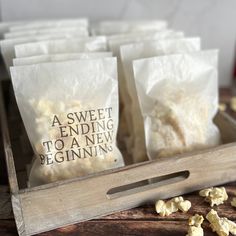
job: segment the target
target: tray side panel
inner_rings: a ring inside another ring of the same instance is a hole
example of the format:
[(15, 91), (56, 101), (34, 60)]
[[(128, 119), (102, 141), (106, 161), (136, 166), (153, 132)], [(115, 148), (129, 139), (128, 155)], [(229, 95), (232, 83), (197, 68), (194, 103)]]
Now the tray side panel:
[[(22, 212), (24, 219), (26, 235), (30, 235), (86, 220), (119, 211), (135, 207), (158, 199), (172, 197), (207, 187), (233, 181), (236, 180), (236, 148), (235, 144), (227, 144), (208, 150), (203, 151), (190, 155), (184, 155), (161, 159), (157, 161), (149, 162), (133, 167), (126, 168), (106, 174), (65, 183), (51, 185), (51, 187), (28, 190), (20, 193), (20, 199), (22, 206)], [(122, 196), (110, 200), (107, 193), (109, 189), (144, 180), (173, 173), (186, 170), (191, 173), (188, 178), (178, 182), (159, 186), (156, 184), (150, 184), (144, 187), (138, 187), (132, 192), (123, 192)]]
[(19, 235), (21, 236), (25, 236), (26, 234), (25, 230), (25, 226), (23, 217), (22, 212), (22, 207), (20, 199), (20, 196), (17, 194), (13, 194), (11, 197), (12, 204), (13, 208), (14, 216), (18, 232)]
[(19, 190), (16, 174), (16, 173), (13, 156), (8, 128), (7, 118), (6, 117), (6, 113), (4, 105), (3, 94), (2, 82), (0, 82), (0, 119), (2, 131), (3, 144), (5, 155), (6, 162), (10, 189), (12, 193), (17, 193)]

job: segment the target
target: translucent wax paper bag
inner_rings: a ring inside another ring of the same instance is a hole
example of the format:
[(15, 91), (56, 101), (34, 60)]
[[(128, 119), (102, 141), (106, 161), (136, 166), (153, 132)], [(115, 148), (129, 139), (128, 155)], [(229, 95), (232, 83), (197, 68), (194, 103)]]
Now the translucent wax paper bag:
[(15, 54), (17, 58), (22, 57), (26, 57), (40, 55), (54, 54), (65, 53), (91, 52), (100, 51), (106, 51), (107, 49), (107, 44), (106, 37), (102, 36), (98, 36), (96, 37), (92, 37), (76, 39), (65, 39), (51, 40), (41, 41), (23, 44), (17, 45), (15, 47)]
[(84, 27), (61, 27), (59, 28), (50, 28), (38, 29), (22, 31), (10, 32), (5, 33), (4, 36), (5, 39), (16, 38), (24, 37), (33, 36), (37, 35), (38, 36), (46, 34), (65, 33), (75, 33), (78, 35), (84, 36), (88, 36), (88, 29)]
[(29, 21), (22, 23), (23, 22), (16, 24), (12, 25), (9, 27), (9, 31), (12, 32), (28, 30), (43, 29), (48, 28), (52, 28), (52, 27), (56, 28), (67, 27), (83, 27), (88, 28), (89, 23), (87, 18), (76, 18), (72, 19), (63, 19), (47, 20)]
[(110, 52), (97, 52), (91, 53), (93, 52), (89, 52), (87, 53), (76, 53), (62, 54), (42, 55), (29, 57), (17, 58), (13, 59), (13, 65), (16, 66), (29, 65), (43, 63), (47, 62), (60, 61), (65, 61), (83, 59), (91, 59), (108, 57), (112, 57), (112, 53)]
[(42, 35), (38, 36), (34, 36), (26, 37), (21, 38), (7, 39), (0, 41), (1, 51), (7, 71), (13, 64), (13, 58), (15, 58), (15, 45), (28, 43), (30, 42), (34, 42), (43, 41), (51, 39), (57, 39), (76, 38), (78, 39), (83, 38), (89, 38), (85, 36), (81, 36), (74, 32), (66, 33), (61, 32), (59, 33)]
[(28, 135), (36, 157), (31, 169), (29, 179), (30, 186), (42, 184), (90, 174), (109, 169), (119, 167), (124, 165), (122, 156), (116, 145), (116, 137), (118, 122), (118, 90), (116, 58), (105, 58), (101, 59), (82, 60), (63, 62), (55, 62), (24, 66), (15, 67), (11, 67), (11, 73), (13, 85), (18, 106)]
[(27, 21), (21, 21), (1, 22), (0, 25), (0, 38), (3, 38), (4, 33), (6, 33), (10, 31), (15, 31), (28, 30), (37, 29), (44, 28), (42, 29), (53, 27), (57, 28), (64, 27), (88, 27), (88, 19), (84, 18), (78, 18), (76, 19), (67, 19), (47, 20)]
[(133, 160), (135, 162), (139, 162), (143, 161), (147, 159), (145, 144), (144, 129), (143, 120), (139, 104), (133, 73), (132, 61), (137, 59), (176, 53), (180, 53), (196, 51), (200, 50), (200, 38), (181, 38), (177, 39), (173, 38), (166, 38), (166, 39), (151, 41), (147, 41), (135, 43), (124, 45), (120, 47), (120, 54), (124, 73), (124, 77), (127, 88), (127, 92), (130, 98), (126, 102), (125, 110), (125, 114), (130, 117), (130, 121), (133, 137), (134, 138), (132, 154)]
[(133, 62), (134, 75), (140, 104), (145, 127), (145, 135), (147, 151), (150, 159), (161, 157), (169, 156), (193, 150), (202, 149), (220, 144), (220, 133), (213, 120), (218, 108), (217, 59), (218, 51), (214, 50), (182, 54), (178, 54), (137, 60)]
[(131, 151), (131, 147), (133, 142), (132, 128), (131, 130), (132, 125), (130, 122), (131, 118), (125, 112), (125, 107), (128, 100), (130, 99), (127, 92), (127, 89), (124, 77), (123, 70), (120, 58), (120, 54), (119, 50), (121, 45), (123, 45), (135, 42), (139, 42), (149, 40), (162, 39), (170, 37), (177, 38), (181, 38), (184, 36), (183, 32), (177, 32), (170, 30), (166, 30), (162, 31), (158, 31), (138, 32), (128, 34), (118, 35), (108, 37), (108, 49), (114, 53), (112, 54), (118, 58), (118, 78), (119, 82), (120, 102), (120, 109), (121, 107), (120, 117), (119, 136), (122, 141), (125, 138), (126, 145), (128, 150)]
[(24, 22), (13, 21), (11, 22), (0, 22), (0, 36), (1, 40), (3, 38), (5, 33), (8, 32), (9, 32), (10, 27), (11, 27), (22, 24)]
[(146, 20), (142, 21), (102, 21), (92, 27), (92, 34), (97, 35), (110, 35), (126, 33), (134, 32), (149, 31), (156, 31), (163, 30), (167, 28), (167, 22), (162, 20)]

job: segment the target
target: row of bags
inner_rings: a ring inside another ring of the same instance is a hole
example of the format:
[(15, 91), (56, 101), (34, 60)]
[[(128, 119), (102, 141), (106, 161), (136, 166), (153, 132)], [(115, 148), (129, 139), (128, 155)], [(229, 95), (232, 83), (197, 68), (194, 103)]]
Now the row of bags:
[(5, 23), (8, 27), (0, 26), (0, 31), (5, 39), (0, 42), (2, 55), (7, 68), (10, 72), (16, 98), (20, 112), (35, 154), (29, 173), (29, 185), (33, 186), (74, 177), (86, 175), (105, 170), (123, 166), (126, 155), (122, 156), (117, 146), (116, 136), (118, 131), (118, 139), (124, 140), (133, 163), (160, 158), (198, 149), (214, 146), (220, 144), (220, 136), (218, 128), (212, 123), (217, 110), (218, 99), (217, 68), (218, 50), (201, 51), (200, 38), (185, 38), (183, 33), (167, 29), (167, 24), (163, 21), (100, 22), (95, 27), (89, 27), (87, 19), (64, 20)]

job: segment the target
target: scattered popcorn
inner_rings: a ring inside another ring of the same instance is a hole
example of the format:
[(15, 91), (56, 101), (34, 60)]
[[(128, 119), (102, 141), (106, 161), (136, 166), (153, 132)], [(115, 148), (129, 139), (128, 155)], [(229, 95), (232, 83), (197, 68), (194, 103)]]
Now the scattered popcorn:
[(236, 96), (235, 96), (231, 98), (230, 104), (230, 108), (235, 112), (236, 112)]
[(187, 200), (184, 200), (183, 197), (176, 197), (172, 199), (166, 202), (165, 202), (162, 200), (158, 200), (155, 205), (156, 209), (156, 212), (162, 216), (167, 216), (173, 213), (178, 211), (179, 210), (183, 212), (187, 212), (191, 207), (191, 202)]
[(197, 214), (189, 218), (189, 225), (188, 234), (185, 236), (203, 236), (204, 234), (203, 230), (201, 226), (201, 224), (202, 224), (204, 220), (203, 216)]
[(203, 216), (196, 214), (195, 215), (189, 218), (189, 225), (192, 226), (200, 227), (204, 220)]
[(226, 218), (220, 218), (215, 210), (212, 209), (207, 215), (206, 217), (207, 219), (210, 223), (211, 229), (212, 227), (213, 232), (215, 232), (220, 236), (228, 236), (231, 232), (231, 234), (236, 235), (236, 225), (235, 223), (231, 221)]
[(205, 201), (209, 202), (212, 208), (215, 205), (219, 205), (224, 203), (228, 198), (227, 192), (226, 191), (224, 187), (217, 187), (215, 188), (211, 187), (213, 188), (208, 188), (200, 191), (199, 194), (200, 196), (205, 197)]
[(162, 216), (168, 216), (173, 213), (178, 211), (178, 209), (176, 205), (173, 201), (169, 201), (166, 203), (162, 200), (158, 200), (160, 201), (157, 201), (155, 205), (156, 209), (156, 212), (160, 214)]
[(234, 197), (231, 202), (231, 205), (234, 207), (236, 207), (236, 197)]
[(225, 111), (227, 107), (225, 103), (219, 103), (218, 108), (220, 111)]

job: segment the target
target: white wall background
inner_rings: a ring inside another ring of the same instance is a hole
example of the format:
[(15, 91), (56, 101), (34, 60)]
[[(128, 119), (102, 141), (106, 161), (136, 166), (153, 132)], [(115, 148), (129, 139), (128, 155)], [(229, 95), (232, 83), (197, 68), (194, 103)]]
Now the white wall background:
[(3, 21), (29, 19), (46, 18), (69, 17), (87, 16), (93, 21), (104, 19), (153, 19), (158, 18), (168, 20), (171, 27), (177, 30), (184, 30), (188, 36), (201, 36), (203, 48), (220, 48), (220, 59), (219, 63), (220, 75), (220, 86), (228, 86), (231, 82), (234, 60), (236, 52), (235, 46), (236, 40), (236, 0), (146, 0), (1, 0), (1, 16)]

